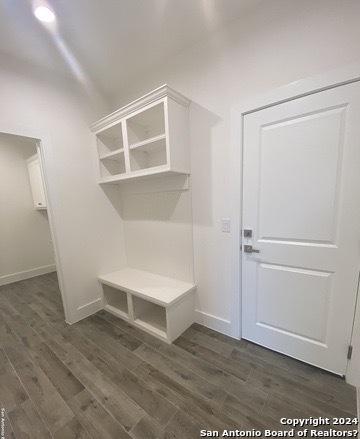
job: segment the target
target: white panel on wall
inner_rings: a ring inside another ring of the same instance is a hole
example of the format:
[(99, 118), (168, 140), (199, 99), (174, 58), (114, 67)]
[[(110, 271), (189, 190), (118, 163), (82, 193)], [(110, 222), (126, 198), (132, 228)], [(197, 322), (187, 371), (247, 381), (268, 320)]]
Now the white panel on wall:
[[(193, 261), (191, 195), (188, 190), (184, 191), (172, 191), (134, 194), (123, 189), (122, 194), (122, 217), (124, 221), (124, 233), (128, 266), (189, 282), (193, 282)], [(151, 186), (151, 182), (146, 185)]]

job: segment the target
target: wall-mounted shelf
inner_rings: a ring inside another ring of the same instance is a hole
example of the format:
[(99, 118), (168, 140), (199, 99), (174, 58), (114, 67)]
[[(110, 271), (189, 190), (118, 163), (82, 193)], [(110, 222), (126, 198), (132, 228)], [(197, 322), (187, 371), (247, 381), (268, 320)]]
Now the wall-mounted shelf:
[(130, 150), (140, 148), (149, 149), (147, 150), (156, 149), (161, 143), (165, 144), (166, 140), (166, 135), (164, 134), (160, 134), (162, 135), (155, 136), (151, 138), (130, 145)]
[(122, 148), (120, 149), (118, 149), (111, 152), (109, 152), (100, 156), (99, 159), (102, 160), (111, 159), (115, 160), (119, 160), (121, 156), (124, 152), (124, 149)]
[[(116, 175), (111, 175), (100, 180), (99, 179), (99, 184), (118, 183), (125, 180), (129, 181), (135, 178), (138, 180), (145, 180), (153, 176), (158, 175), (188, 175), (183, 173), (170, 170), (167, 166), (160, 166), (160, 167), (143, 170), (136, 172), (134, 172), (130, 175), (125, 173)], [(188, 187), (185, 188), (188, 189)]]
[(173, 173), (190, 175), (189, 131), (188, 110), (190, 101), (186, 98), (166, 85), (164, 85), (95, 123), (91, 127), (96, 137), (99, 161), (99, 184), (116, 183), (126, 180), (156, 175)]
[(104, 309), (118, 317), (122, 318), (151, 334), (169, 343), (174, 340), (194, 322), (194, 292), (196, 288), (194, 284), (131, 268), (125, 268), (118, 271), (99, 276), (98, 279), (103, 286), (104, 302)]

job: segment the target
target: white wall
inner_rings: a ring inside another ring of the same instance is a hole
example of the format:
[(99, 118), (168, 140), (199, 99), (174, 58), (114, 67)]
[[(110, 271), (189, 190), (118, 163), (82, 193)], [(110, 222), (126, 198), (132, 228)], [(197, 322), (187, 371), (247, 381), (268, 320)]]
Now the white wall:
[[(148, 181), (144, 184), (138, 186), (135, 192), (122, 186), (121, 195), (121, 214), (123, 222), (127, 261), (128, 265), (135, 268), (190, 282), (194, 281), (193, 258), (193, 245), (191, 195), (190, 191), (169, 190), (162, 192), (157, 191), (153, 192), (153, 180)], [(165, 184), (163, 178), (167, 178), (168, 188), (177, 188), (182, 187), (170, 177), (161, 177), (161, 184)], [(129, 188), (134, 187), (132, 183)]]
[[(125, 263), (124, 247), (119, 216), (96, 182), (95, 165), (95, 147), (89, 128), (89, 123), (97, 118), (86, 99), (81, 96), (78, 89), (68, 79), (56, 80), (48, 72), (29, 71), (28, 67), (11, 60), (6, 61), (3, 56), (4, 64), (0, 71), (0, 132), (36, 132), (48, 139), (43, 145), (45, 161), (45, 170), (55, 232), (55, 245), (57, 246), (61, 269), (62, 287), (67, 303), (67, 321), (73, 322), (93, 312), (101, 307), (99, 286), (96, 278), (97, 274), (113, 270)], [(102, 103), (97, 103), (99, 109)]]
[[(298, 1), (272, 0), (264, 2), (263, 7), (216, 33), (209, 39), (155, 66), (153, 70), (141, 73), (128, 84), (122, 86), (113, 104), (114, 109), (163, 83), (167, 83), (191, 99), (192, 187), (192, 199), (194, 223), (194, 252), (195, 275), (198, 286), (198, 307), (206, 324), (229, 334), (236, 334), (235, 318), (240, 313), (233, 303), (236, 286), (236, 271), (231, 243), (232, 236), (221, 232), (221, 217), (229, 217), (233, 222), (238, 213), (234, 211), (229, 166), (232, 161), (230, 143), (230, 111), (232, 106), (241, 104), (244, 99), (264, 92), (281, 85), (359, 60), (360, 22), (360, 2), (356, 0), (304, 0)], [(172, 230), (177, 234), (178, 226), (174, 221)], [(168, 226), (164, 239), (170, 233), (171, 222)], [(137, 228), (135, 223), (126, 227)], [(157, 230), (156, 235), (161, 239), (161, 233)], [(145, 234), (142, 223), (141, 234)]]
[(36, 143), (30, 139), (0, 133), (0, 204), (1, 208), (0, 221), (0, 285), (22, 278), (30, 277), (36, 273), (54, 271), (55, 264), (47, 212), (34, 209), (26, 159), (36, 153)]

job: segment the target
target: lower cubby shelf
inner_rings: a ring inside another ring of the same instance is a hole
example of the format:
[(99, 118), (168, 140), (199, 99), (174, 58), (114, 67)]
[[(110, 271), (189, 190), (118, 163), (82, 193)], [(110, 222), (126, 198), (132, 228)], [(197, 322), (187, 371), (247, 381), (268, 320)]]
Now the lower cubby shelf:
[(126, 268), (119, 271), (99, 276), (99, 280), (103, 288), (104, 309), (116, 316), (126, 320), (141, 329), (169, 343), (173, 341), (194, 322), (194, 297), (195, 285), (189, 283), (147, 272), (130, 268)]
[(145, 300), (134, 296), (133, 298), (133, 302), (134, 322), (139, 326), (151, 331), (158, 333), (159, 336), (166, 338), (167, 328), (166, 308), (162, 307), (158, 305)]
[(103, 291), (104, 309), (110, 312), (116, 316), (120, 317), (127, 320), (129, 319), (129, 311), (127, 293), (119, 290), (110, 286), (103, 284)]

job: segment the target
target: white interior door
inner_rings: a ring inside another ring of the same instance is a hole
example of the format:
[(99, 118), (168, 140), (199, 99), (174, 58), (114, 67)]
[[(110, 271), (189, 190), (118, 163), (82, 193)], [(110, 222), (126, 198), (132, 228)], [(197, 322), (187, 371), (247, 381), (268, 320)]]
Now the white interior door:
[[(252, 230), (252, 237), (244, 238), (242, 255), (243, 273), (242, 289), (243, 293), (242, 316), (244, 338), (304, 361), (339, 374), (344, 374), (347, 362), (347, 351), (351, 333), (359, 268), (360, 236), (360, 83), (353, 83), (297, 99), (246, 115), (244, 119), (244, 150), (243, 229)], [(244, 245), (253, 246), (259, 253), (245, 253)]]

